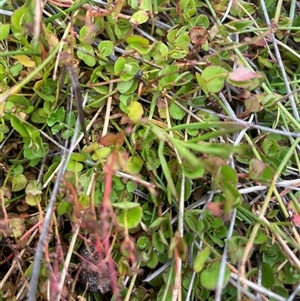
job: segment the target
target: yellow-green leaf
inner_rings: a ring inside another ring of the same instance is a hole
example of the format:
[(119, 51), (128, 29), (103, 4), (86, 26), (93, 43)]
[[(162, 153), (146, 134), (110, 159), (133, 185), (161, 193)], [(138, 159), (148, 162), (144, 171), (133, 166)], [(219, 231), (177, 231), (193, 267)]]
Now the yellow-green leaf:
[(9, 225), (12, 232), (10, 236), (16, 238), (18, 238), (22, 236), (25, 231), (24, 219), (20, 218), (14, 218), (10, 220), (10, 224)]
[(208, 247), (205, 248), (199, 252), (194, 262), (194, 268), (195, 272), (201, 272), (204, 267), (204, 265), (206, 261), (210, 254), (210, 251)]
[(139, 122), (143, 114), (143, 109), (142, 105), (138, 102), (134, 101), (136, 102), (132, 102), (128, 107), (129, 113), (128, 112), (128, 117), (129, 117), (131, 121), (135, 122)]
[(17, 55), (13, 57), (20, 62), (23, 66), (28, 67), (34, 67), (36, 65), (34, 61), (32, 59), (25, 55)]

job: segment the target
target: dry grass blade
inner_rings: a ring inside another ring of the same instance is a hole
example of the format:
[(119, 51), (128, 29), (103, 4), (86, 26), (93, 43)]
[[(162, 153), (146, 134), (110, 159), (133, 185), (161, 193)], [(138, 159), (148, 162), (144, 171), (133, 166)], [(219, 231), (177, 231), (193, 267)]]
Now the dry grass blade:
[(82, 127), (82, 131), (83, 131), (86, 144), (89, 144), (89, 140), (86, 128), (85, 121), (84, 113), (82, 103), (82, 90), (79, 82), (78, 77), (72, 65), (72, 56), (67, 53), (63, 52), (61, 53), (60, 54), (60, 62), (62, 65), (67, 71), (69, 75), (76, 103), (79, 118), (81, 127)]

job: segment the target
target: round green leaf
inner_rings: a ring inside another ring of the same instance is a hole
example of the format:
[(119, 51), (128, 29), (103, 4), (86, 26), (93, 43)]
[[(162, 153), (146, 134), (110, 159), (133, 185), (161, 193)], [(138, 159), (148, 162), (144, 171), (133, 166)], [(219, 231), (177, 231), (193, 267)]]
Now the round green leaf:
[(111, 41), (104, 41), (100, 42), (98, 46), (98, 50), (99, 50), (101, 55), (106, 56), (108, 56), (112, 54), (114, 47), (113, 42)]
[(137, 227), (141, 220), (143, 215), (143, 212), (141, 207), (137, 207), (126, 210), (122, 210), (121, 214), (118, 215), (117, 219), (120, 225), (121, 226), (125, 228), (130, 229)]
[(85, 62), (85, 64), (91, 67), (95, 66), (96, 62), (94, 51), (92, 46), (88, 44), (85, 44), (80, 46), (77, 52), (78, 57)]
[(142, 250), (148, 250), (151, 246), (151, 242), (149, 238), (145, 236), (142, 236), (138, 238), (137, 242), (137, 246)]
[(83, 164), (82, 164), (77, 161), (70, 160), (68, 163), (67, 168), (68, 171), (73, 171), (77, 173), (81, 171), (83, 168)]
[(131, 16), (130, 21), (132, 23), (135, 25), (143, 24), (143, 23), (147, 22), (149, 18), (149, 14), (145, 11), (143, 10), (139, 10), (141, 11), (138, 11)]
[(126, 190), (130, 193), (134, 191), (136, 188), (137, 190), (137, 185), (136, 183), (132, 181), (128, 181), (126, 184)]
[(120, 93), (124, 94), (128, 94), (133, 92), (137, 87), (138, 83), (139, 82), (131, 78), (131, 80), (119, 82), (117, 84), (117, 89)]
[(22, 174), (17, 174), (17, 175), (13, 177), (12, 184), (12, 191), (15, 192), (19, 191), (25, 188), (27, 184), (27, 180), (25, 176)]
[(132, 156), (128, 159), (126, 169), (129, 172), (133, 174), (138, 174), (142, 168), (143, 166), (143, 160), (138, 156)]
[(204, 80), (206, 83), (206, 87), (210, 93), (216, 93), (221, 91), (224, 85), (225, 79), (227, 77), (228, 71), (225, 69), (221, 67), (215, 66), (212, 66), (208, 67), (203, 71), (202, 76)]
[(26, 193), (25, 199), (26, 203), (31, 206), (36, 206), (39, 202), (40, 204), (41, 199), (41, 195), (37, 195), (29, 193), (27, 195)]
[(181, 166), (182, 168), (182, 172), (183, 172), (185, 176), (191, 179), (198, 179), (203, 176), (203, 175), (205, 171), (204, 167), (201, 164), (200, 166), (200, 161), (198, 166), (193, 165), (188, 162), (184, 162)]
[(125, 73), (121, 74), (121, 78), (126, 81), (131, 79), (135, 77), (134, 76), (138, 73), (139, 69), (139, 65), (138, 64), (134, 62), (129, 62), (131, 63), (126, 63), (124, 66), (124, 72)]
[(42, 194), (42, 186), (41, 184), (37, 184), (37, 181), (35, 180), (31, 181), (30, 181), (26, 187), (25, 192), (27, 194), (38, 195)]
[[(216, 289), (220, 267), (220, 262), (216, 262), (209, 265), (205, 270), (204, 269), (200, 275), (200, 282), (203, 287), (207, 289), (212, 290)], [(230, 270), (228, 266), (226, 264), (224, 278), (223, 287), (226, 285), (229, 280), (230, 276)]]
[(170, 108), (169, 106), (169, 111), (172, 118), (178, 120), (182, 120), (186, 114), (186, 112), (179, 107), (174, 103), (171, 103)]
[(126, 59), (123, 57), (119, 57), (115, 63), (114, 66), (114, 72), (117, 74), (121, 74), (119, 73), (124, 72), (124, 67), (126, 63)]

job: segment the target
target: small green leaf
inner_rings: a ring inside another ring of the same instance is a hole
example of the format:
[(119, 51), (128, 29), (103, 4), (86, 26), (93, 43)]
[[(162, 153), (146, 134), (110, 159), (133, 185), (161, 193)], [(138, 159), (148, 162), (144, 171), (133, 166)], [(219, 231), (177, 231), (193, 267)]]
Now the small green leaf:
[(25, 138), (29, 137), (29, 133), (27, 125), (19, 119), (15, 117), (12, 117), (11, 120), (12, 127), (24, 138)]
[(126, 63), (124, 66), (124, 73), (121, 74), (121, 77), (124, 81), (129, 80), (135, 77), (139, 70), (139, 66), (138, 64), (134, 62), (129, 62), (131, 63)]
[(11, 15), (12, 30), (16, 38), (20, 39), (18, 38), (24, 37), (24, 35), (23, 31), (25, 27), (24, 24), (32, 24), (33, 20), (33, 16), (30, 12), (30, 7), (26, 5), (24, 5), (15, 10), (14, 12), (12, 16)]
[(199, 163), (199, 164), (195, 166), (196, 165), (190, 164), (190, 163), (186, 161), (181, 165), (182, 171), (186, 177), (191, 178), (189, 179), (194, 179), (201, 178), (203, 175), (205, 171), (204, 167), (200, 164), (201, 163), (199, 159)]
[(54, 135), (58, 133), (59, 131), (65, 127), (65, 124), (61, 123), (57, 124), (56, 124), (52, 126), (51, 127), (51, 133)]
[(74, 134), (74, 129), (70, 128), (72, 129), (67, 129), (62, 132), (62, 134), (61, 134), (63, 139), (66, 139), (72, 137)]
[(190, 43), (190, 39), (188, 35), (186, 34), (184, 34), (180, 36), (175, 39), (174, 44), (175, 47), (185, 50), (187, 50)]
[(17, 175), (13, 177), (12, 182), (12, 191), (15, 192), (22, 190), (26, 187), (27, 183), (27, 181), (26, 177), (22, 174), (17, 174)]
[(210, 254), (210, 251), (208, 247), (205, 247), (204, 249), (199, 252), (194, 262), (194, 271), (197, 272), (201, 272), (204, 267), (204, 265)]
[(57, 208), (58, 215), (62, 216), (63, 215), (70, 212), (72, 207), (72, 203), (71, 203), (68, 201), (63, 200), (63, 201), (60, 202)]
[(127, 36), (126, 41), (129, 45), (134, 44), (138, 44), (143, 47), (145, 47), (149, 45), (149, 40), (141, 36), (137, 35), (132, 35), (128, 37)]
[(134, 192), (135, 189), (137, 189), (137, 185), (136, 183), (132, 181), (128, 181), (126, 184), (126, 189), (129, 193)]
[(147, 266), (152, 269), (153, 269), (157, 266), (158, 262), (158, 257), (155, 251), (153, 249), (150, 255), (150, 259), (147, 263)]
[(167, 222), (167, 219), (164, 217), (157, 217), (149, 227), (149, 230), (153, 232), (157, 230), (160, 226), (166, 222)]
[(27, 194), (39, 195), (42, 194), (42, 185), (37, 183), (37, 181), (35, 180), (31, 181), (30, 181), (26, 187), (25, 192)]
[(117, 203), (113, 203), (112, 205), (113, 207), (121, 209), (126, 210), (134, 208), (140, 207), (140, 204), (135, 202), (121, 202)]
[(206, 84), (206, 87), (210, 93), (217, 93), (221, 91), (223, 89), (226, 77), (227, 77), (228, 71), (225, 69), (221, 67), (217, 66), (212, 66), (208, 67), (203, 71), (202, 76)]
[(267, 239), (267, 235), (265, 234), (261, 228), (259, 229), (254, 241), (255, 244), (261, 244), (265, 243)]
[(9, 69), (11, 74), (11, 75), (15, 77), (19, 75), (23, 68), (22, 64), (20, 63), (18, 63), (14, 65)]
[(173, 116), (173, 119), (177, 120), (181, 120), (185, 117), (186, 113), (184, 110), (179, 107), (174, 103), (171, 103), (170, 108), (169, 106), (169, 111), (172, 118)]
[(84, 44), (78, 47), (77, 54), (80, 59), (84, 61), (87, 66), (91, 67), (95, 66), (96, 62), (94, 51), (93, 47), (91, 45), (87, 44)]
[(126, 81), (118, 82), (117, 87), (117, 89), (120, 93), (125, 94), (129, 94), (136, 90), (136, 89), (138, 85), (138, 81), (137, 81), (133, 79)]
[(117, 217), (118, 222), (120, 225), (121, 226), (127, 229), (131, 229), (137, 227), (141, 220), (143, 215), (143, 211), (141, 207), (134, 207), (136, 208), (131, 208), (127, 210), (122, 210), (121, 215), (120, 213)]
[(126, 63), (126, 59), (123, 57), (119, 57), (115, 63), (114, 66), (114, 71), (116, 74), (120, 74), (120, 73), (124, 72), (124, 67)]
[[(202, 271), (200, 275), (200, 282), (203, 287), (209, 290), (213, 290), (216, 289), (220, 268), (220, 264), (219, 262), (215, 262), (215, 263), (210, 264), (207, 268)], [(223, 286), (224, 288), (225, 286), (229, 280), (230, 276), (230, 270), (228, 266), (226, 264)]]
[(86, 208), (86, 209), (90, 207), (90, 198), (89, 196), (84, 194), (85, 195), (80, 195), (79, 199), (78, 197), (79, 204), (80, 204), (82, 208)]
[(263, 262), (262, 265), (262, 285), (267, 288), (272, 288), (275, 282), (274, 272), (270, 265), (267, 263)]
[(99, 50), (101, 55), (106, 56), (110, 56), (112, 54), (114, 47), (113, 42), (111, 41), (101, 41), (98, 46), (98, 50)]
[(0, 24), (0, 41), (6, 40), (8, 38), (10, 30), (10, 24)]
[(249, 166), (249, 177), (252, 179), (258, 180), (266, 182), (271, 182), (273, 178), (274, 174), (274, 172), (270, 166), (262, 161), (261, 161), (257, 159), (251, 159)]
[(152, 239), (153, 245), (159, 253), (163, 253), (165, 249), (165, 246), (160, 237), (159, 233), (157, 232), (156, 231), (153, 235)]
[(141, 250), (149, 250), (149, 249), (151, 246), (151, 240), (146, 236), (140, 236), (137, 241), (137, 245), (140, 249)]
[[(111, 149), (108, 147), (104, 147), (100, 149), (97, 149), (96, 149), (94, 154), (92, 155), (92, 159), (96, 161), (97, 161), (107, 158), (110, 153), (111, 153)], [(99, 144), (98, 143), (98, 148), (99, 148)]]
[(96, 143), (92, 143), (84, 147), (82, 151), (84, 153), (91, 153), (99, 149), (99, 143), (95, 142)]
[(201, 89), (205, 94), (208, 98), (209, 94), (208, 89), (207, 89), (205, 80), (203, 79), (202, 75), (199, 74), (201, 73), (196, 72), (196, 78)]
[(144, 23), (148, 21), (149, 17), (149, 14), (145, 11), (143, 10), (141, 10), (136, 12), (131, 16), (130, 21), (131, 23), (135, 25), (139, 25)]
[(83, 155), (79, 153), (72, 153), (70, 159), (75, 161), (84, 162), (86, 159), (87, 158)]
[(254, 20), (243, 20), (239, 19), (239, 20), (232, 21), (225, 24), (227, 25), (224, 25), (232, 28), (236, 31), (241, 31), (250, 26), (254, 23)]
[(152, 1), (153, 0), (145, 0), (141, 1), (137, 1), (139, 4), (139, 8), (144, 10), (147, 11), (152, 11), (152, 6), (156, 6), (155, 5)]
[(51, 127), (57, 122), (61, 123), (62, 122), (64, 121), (65, 117), (65, 109), (64, 107), (60, 107), (60, 108), (53, 112), (51, 112), (47, 120), (47, 125)]
[(40, 124), (38, 123), (44, 124), (47, 120), (48, 119), (44, 116), (45, 114), (43, 113), (45, 113), (43, 108), (40, 108), (36, 110), (31, 114), (31, 118), (32, 122), (36, 123)]
[(43, 181), (46, 182), (49, 178), (54, 172), (59, 164), (58, 162), (54, 162), (48, 169), (44, 175)]
[(77, 161), (71, 160), (68, 162), (67, 169), (69, 171), (74, 171), (76, 173), (80, 172), (83, 168), (83, 164), (82, 164)]
[(138, 174), (142, 168), (143, 166), (144, 161), (138, 156), (132, 156), (127, 160), (127, 164), (125, 169), (129, 172), (133, 174)]
[(35, 206), (40, 203), (41, 199), (41, 195), (36, 195), (29, 193), (28, 194), (27, 193), (25, 197), (25, 201), (28, 205), (32, 206)]
[(168, 65), (159, 72), (158, 77), (160, 78), (159, 81), (159, 89), (161, 90), (171, 85), (173, 86), (177, 78), (178, 78), (179, 70), (178, 66), (172, 65)]
[(209, 26), (209, 19), (206, 15), (202, 14), (201, 15), (197, 15), (199, 16), (194, 17), (190, 20), (190, 24), (191, 23), (193, 27), (196, 26), (203, 27), (207, 29)]

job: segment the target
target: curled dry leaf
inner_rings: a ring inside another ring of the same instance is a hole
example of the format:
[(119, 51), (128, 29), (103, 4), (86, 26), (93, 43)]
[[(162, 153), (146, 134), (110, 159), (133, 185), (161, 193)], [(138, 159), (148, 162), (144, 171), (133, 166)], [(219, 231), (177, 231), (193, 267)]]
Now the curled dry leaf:
[(207, 31), (204, 27), (197, 26), (192, 28), (189, 34), (191, 43), (195, 45), (200, 47), (206, 43), (208, 35), (209, 35)]

